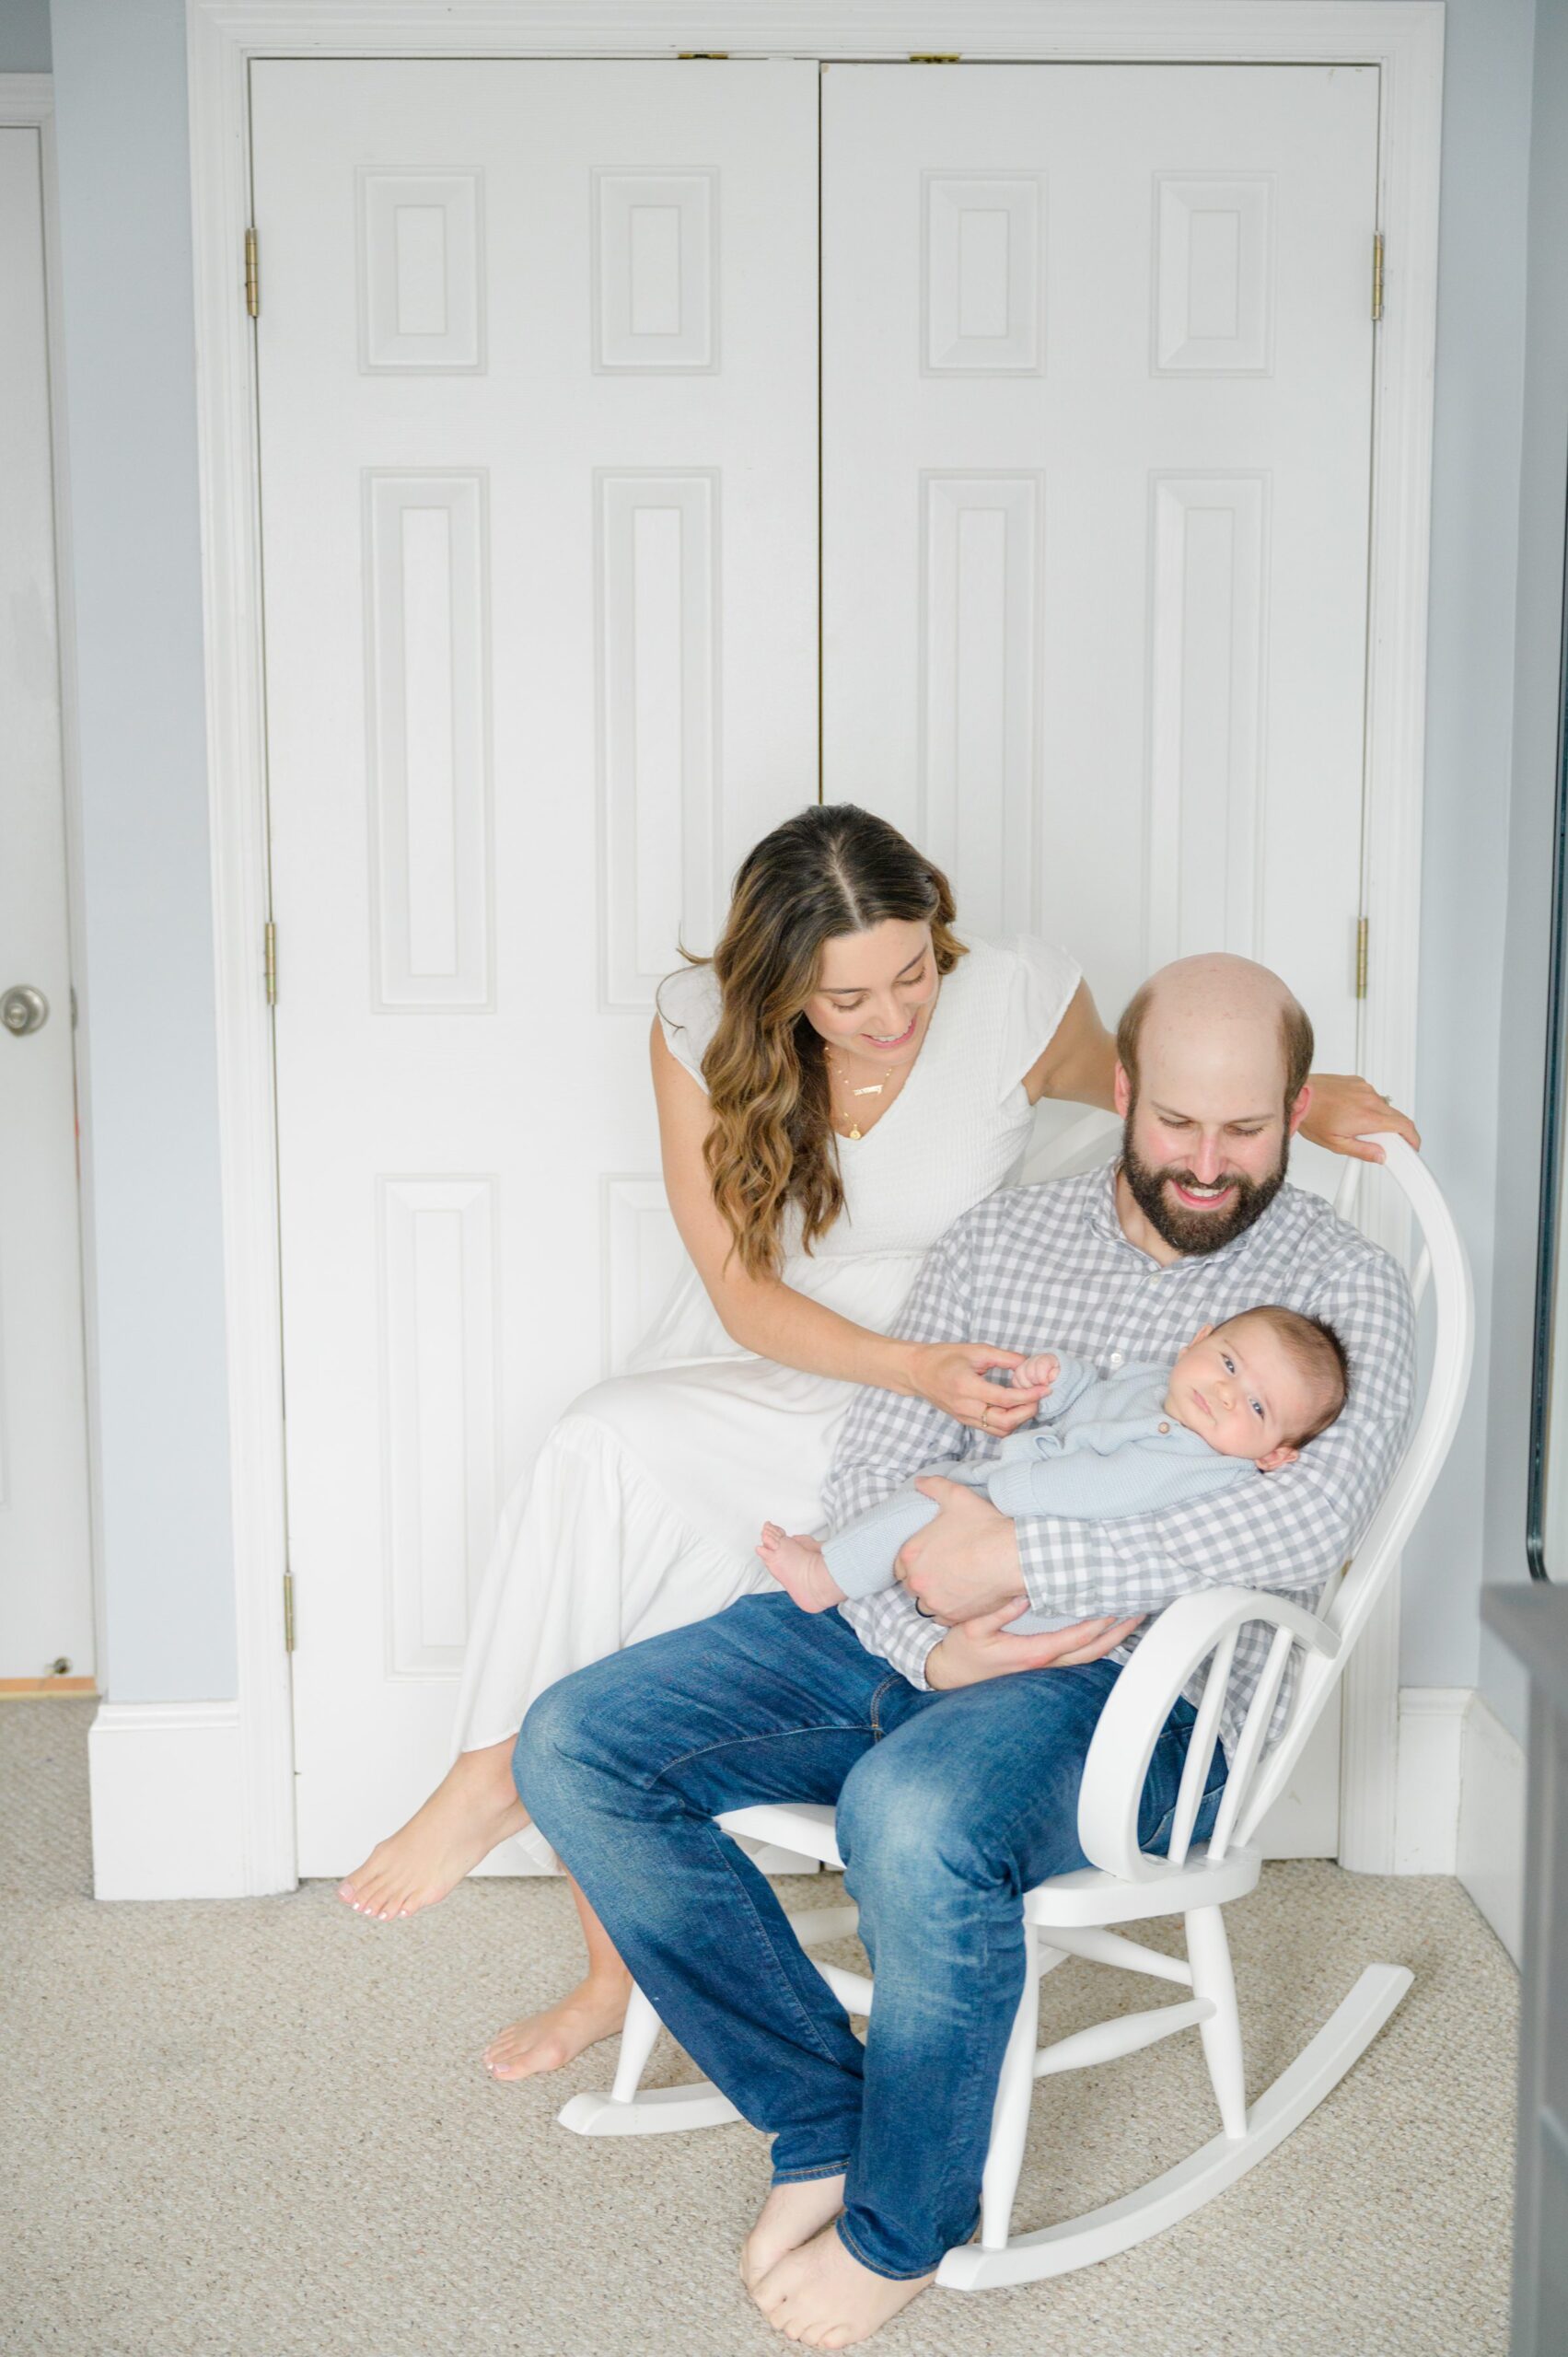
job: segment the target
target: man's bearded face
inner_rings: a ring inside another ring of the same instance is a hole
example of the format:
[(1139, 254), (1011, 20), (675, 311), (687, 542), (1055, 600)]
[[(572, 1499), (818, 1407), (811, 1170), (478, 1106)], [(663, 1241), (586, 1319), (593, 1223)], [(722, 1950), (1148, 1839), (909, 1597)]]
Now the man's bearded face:
[[(1219, 1249), (1249, 1228), (1268, 1208), (1285, 1179), (1289, 1155), (1289, 1131), (1282, 1125), (1276, 1166), (1257, 1175), (1226, 1166), (1216, 1185), (1205, 1185), (1182, 1159), (1146, 1161), (1137, 1144), (1138, 1108), (1136, 1098), (1129, 1107), (1123, 1127), (1122, 1168), (1130, 1192), (1155, 1232), (1173, 1249), (1184, 1255), (1203, 1255)], [(1191, 1194), (1214, 1196), (1213, 1210), (1185, 1199)]]

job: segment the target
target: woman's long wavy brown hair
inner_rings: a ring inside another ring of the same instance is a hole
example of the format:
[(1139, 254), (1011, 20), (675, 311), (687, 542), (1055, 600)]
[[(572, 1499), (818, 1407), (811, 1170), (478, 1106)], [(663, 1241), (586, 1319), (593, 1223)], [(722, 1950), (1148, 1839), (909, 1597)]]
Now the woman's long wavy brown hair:
[(810, 806), (764, 837), (741, 863), (724, 930), (710, 961), (680, 950), (691, 965), (712, 964), (722, 990), (720, 1021), (701, 1061), (714, 1120), (703, 1150), (715, 1202), (730, 1230), (742, 1268), (749, 1276), (775, 1275), (783, 1261), (782, 1230), (787, 1205), (799, 1204), (806, 1251), (837, 1217), (844, 1201), (821, 1037), (803, 1010), (819, 985), (824, 944), (830, 938), (865, 932), (889, 919), (929, 923), (937, 973), (947, 975), (967, 950), (951, 931), (956, 906), (947, 877), (890, 824), (856, 806)]

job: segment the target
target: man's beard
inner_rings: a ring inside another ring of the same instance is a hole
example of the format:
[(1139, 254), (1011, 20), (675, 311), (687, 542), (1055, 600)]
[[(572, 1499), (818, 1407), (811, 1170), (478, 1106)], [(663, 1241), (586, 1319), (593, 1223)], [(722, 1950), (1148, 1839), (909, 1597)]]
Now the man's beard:
[(1288, 1132), (1283, 1141), (1277, 1170), (1260, 1181), (1239, 1173), (1226, 1173), (1226, 1183), (1236, 1190), (1226, 1208), (1204, 1213), (1170, 1200), (1166, 1190), (1167, 1180), (1195, 1188), (1201, 1183), (1188, 1168), (1173, 1166), (1156, 1167), (1141, 1160), (1132, 1141), (1133, 1109), (1130, 1108), (1123, 1127), (1121, 1170), (1133, 1199), (1153, 1229), (1171, 1248), (1184, 1255), (1202, 1255), (1218, 1250), (1249, 1229), (1271, 1205), (1285, 1178), (1289, 1149)]

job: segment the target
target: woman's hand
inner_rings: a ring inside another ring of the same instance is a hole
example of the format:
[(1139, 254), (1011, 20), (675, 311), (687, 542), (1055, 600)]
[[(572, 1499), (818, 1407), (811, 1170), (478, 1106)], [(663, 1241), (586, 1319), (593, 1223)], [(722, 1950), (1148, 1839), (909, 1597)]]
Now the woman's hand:
[(1139, 1624), (1143, 1615), (1114, 1620), (1101, 1616), (1061, 1630), (1024, 1635), (1005, 1634), (1005, 1624), (1028, 1608), (1028, 1597), (1020, 1594), (993, 1611), (951, 1628), (925, 1659), (924, 1672), (928, 1686), (941, 1691), (1018, 1671), (1098, 1660), (1115, 1649)]
[(1364, 1143), (1372, 1132), (1395, 1132), (1419, 1152), (1422, 1142), (1413, 1123), (1365, 1079), (1355, 1075), (1314, 1074), (1309, 1076), (1310, 1101), (1308, 1110), (1300, 1126), (1300, 1136), (1311, 1143), (1353, 1158), (1380, 1163), (1385, 1157), (1382, 1146)]
[(914, 1390), (959, 1423), (986, 1430), (994, 1436), (1004, 1436), (1030, 1420), (1040, 1399), (1045, 1396), (1051, 1385), (1040, 1385), (1016, 1390), (986, 1380), (986, 1368), (1015, 1368), (1024, 1364), (1025, 1353), (989, 1345), (918, 1344), (910, 1345), (912, 1379)]

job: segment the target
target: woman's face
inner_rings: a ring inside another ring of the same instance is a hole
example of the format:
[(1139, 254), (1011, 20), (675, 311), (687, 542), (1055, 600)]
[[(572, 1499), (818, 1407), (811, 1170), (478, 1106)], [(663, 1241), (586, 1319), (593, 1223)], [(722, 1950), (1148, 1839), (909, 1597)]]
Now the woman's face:
[(886, 1069), (911, 1062), (919, 1051), (939, 985), (928, 923), (889, 919), (865, 932), (830, 938), (824, 945), (819, 984), (805, 1010), (814, 1028), (836, 1052), (862, 1057)]

